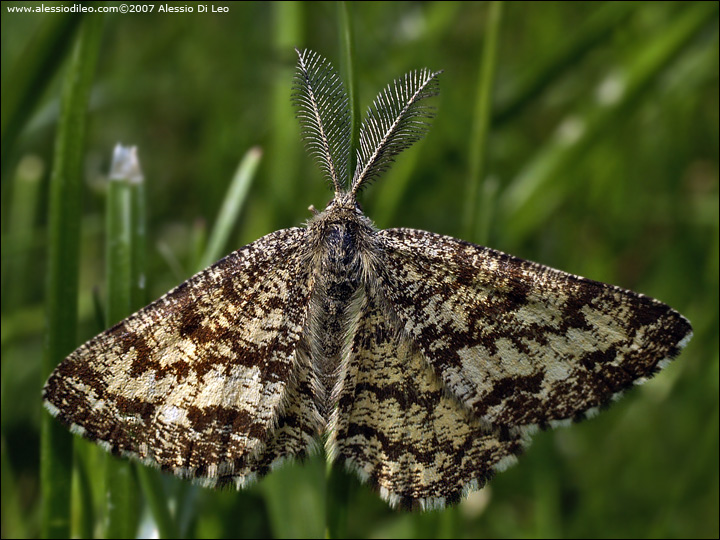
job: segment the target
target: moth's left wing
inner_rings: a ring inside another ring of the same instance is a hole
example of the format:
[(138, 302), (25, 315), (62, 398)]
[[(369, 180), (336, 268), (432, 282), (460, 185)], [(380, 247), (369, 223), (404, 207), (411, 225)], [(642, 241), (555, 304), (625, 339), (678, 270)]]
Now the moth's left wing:
[(419, 348), (453, 394), (489, 424), (509, 426), (544, 425), (561, 420), (579, 418), (607, 402), (628, 387), (653, 375), (680, 351), (692, 334), (689, 322), (677, 312), (661, 302), (633, 292), (566, 273), (450, 237), (413, 229), (388, 229), (376, 234), (385, 258), (378, 271), (388, 303), (399, 318), (406, 334)]
[(46, 408), (73, 431), (94, 441), (113, 453), (125, 454), (182, 476), (198, 478), (205, 485), (233, 482), (241, 486), (279, 458), (302, 451), (316, 422), (306, 390), (294, 380), (310, 369), (301, 354), (302, 337), (312, 286), (311, 270), (304, 256), (306, 229), (294, 228), (276, 231), (240, 249), (181, 284), (166, 295), (79, 347), (54, 370), (43, 389)]

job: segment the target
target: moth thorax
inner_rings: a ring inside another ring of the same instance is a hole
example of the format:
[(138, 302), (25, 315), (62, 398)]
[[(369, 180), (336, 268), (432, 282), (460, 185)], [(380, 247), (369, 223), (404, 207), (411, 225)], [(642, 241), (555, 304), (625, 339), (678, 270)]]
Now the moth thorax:
[(316, 283), (311, 299), (309, 319), (311, 341), (310, 346), (314, 372), (313, 388), (317, 407), (321, 415), (327, 419), (334, 407), (333, 392), (337, 382), (344, 351), (347, 346), (347, 335), (356, 316), (358, 299), (361, 292), (361, 258), (359, 254), (362, 243), (360, 225), (354, 220), (340, 220), (324, 223), (322, 229), (321, 249), (322, 253), (315, 271)]
[(352, 222), (329, 223), (325, 232), (324, 243), (325, 252), (323, 259), (320, 279), (326, 285), (325, 291), (330, 299), (342, 302), (349, 300), (359, 284), (360, 268), (359, 247), (359, 232), (356, 224)]

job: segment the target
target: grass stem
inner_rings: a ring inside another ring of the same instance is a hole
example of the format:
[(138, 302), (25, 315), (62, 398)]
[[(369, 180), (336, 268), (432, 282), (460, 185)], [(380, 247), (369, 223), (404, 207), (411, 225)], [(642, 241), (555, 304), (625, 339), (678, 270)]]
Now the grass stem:
[[(77, 346), (77, 306), (79, 271), (81, 196), (87, 108), (100, 46), (103, 18), (99, 15), (84, 17), (65, 78), (61, 102), (61, 108), (50, 183), (47, 295), (46, 303), (48, 327), (41, 373), (44, 379)], [(67, 538), (70, 534), (70, 510), (73, 451), (72, 437), (67, 429), (48, 415), (43, 415), (41, 439), (41, 535), (45, 538)]]
[(502, 1), (491, 1), (489, 5), (483, 45), (479, 84), (476, 99), (470, 143), (469, 178), (465, 211), (465, 218), (464, 237), (468, 240), (476, 242), (486, 242), (486, 238), (480, 238), (478, 227), (478, 216), (480, 212), (479, 197), (485, 193), (483, 186), (485, 178), (487, 138), (491, 112), (493, 87), (497, 54), (497, 43), (501, 21), (502, 9)]
[[(106, 214), (106, 255), (107, 287), (106, 322), (108, 326), (115, 324), (130, 314), (132, 302), (133, 274), (132, 260), (133, 220), (133, 200), (131, 186), (133, 180), (121, 162), (129, 160), (125, 149), (118, 145), (115, 150), (109, 184)], [(131, 538), (135, 536), (139, 520), (138, 490), (132, 470), (132, 463), (109, 455), (106, 462), (105, 538)]]
[(352, 179), (355, 171), (357, 150), (359, 145), (360, 115), (360, 109), (358, 105), (358, 96), (354, 65), (355, 61), (354, 44), (354, 38), (350, 14), (349, 3), (341, 0), (338, 4), (338, 15), (340, 43), (340, 61), (341, 75), (345, 80), (350, 110), (350, 130), (351, 138), (350, 142), (347, 177), (349, 183)]

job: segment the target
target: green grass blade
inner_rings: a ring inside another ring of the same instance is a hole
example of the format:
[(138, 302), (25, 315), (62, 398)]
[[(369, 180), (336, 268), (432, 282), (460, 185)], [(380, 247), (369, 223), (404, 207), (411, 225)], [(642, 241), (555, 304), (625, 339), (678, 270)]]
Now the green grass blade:
[(607, 2), (599, 5), (596, 11), (576, 28), (572, 29), (570, 36), (557, 41), (557, 49), (540, 58), (538, 62), (527, 66), (519, 75), (517, 81), (507, 93), (505, 99), (497, 105), (493, 114), (493, 124), (500, 126), (518, 115), (549, 87), (585, 59), (590, 52), (616, 35), (623, 22), (631, 20), (632, 12), (641, 4), (637, 2)]
[(107, 284), (106, 321), (108, 326), (113, 325), (129, 315), (132, 307), (133, 269), (132, 261), (134, 232), (133, 221), (133, 198), (132, 184), (143, 180), (134, 157), (134, 150), (117, 145), (114, 152), (109, 181), (106, 212), (106, 278)]
[[(47, 310), (48, 329), (42, 368), (43, 380), (76, 347), (77, 302), (79, 263), (81, 200), (86, 114), (102, 33), (102, 17), (98, 15), (84, 18), (64, 82), (60, 118), (56, 140), (50, 187)], [(70, 536), (70, 499), (72, 460), (72, 437), (68, 430), (47, 415), (43, 415), (41, 439), (41, 476), (42, 508), (41, 535), (46, 538), (61, 538)]]
[(341, 465), (327, 463), (326, 472), (326, 538), (338, 539), (347, 537), (347, 531), (349, 511), (349, 502), (352, 495), (353, 477)]
[(322, 489), (324, 477), (326, 473), (326, 461), (321, 453), (311, 453), (301, 463), (288, 463), (274, 470), (261, 481), (259, 488), (263, 492), (269, 519), (270, 529), (274, 538), (322, 538), (326, 530), (324, 493)]
[[(115, 324), (130, 314), (132, 301), (133, 269), (132, 265), (133, 213), (131, 184), (134, 180), (123, 167), (122, 162), (127, 158), (123, 148), (118, 145), (115, 150), (109, 184), (106, 214), (106, 251), (107, 287), (106, 320), (108, 326)], [(109, 456), (106, 462), (105, 538), (131, 538), (135, 536), (139, 519), (137, 487), (132, 470), (132, 464), (126, 460)]]
[(268, 166), (268, 188), (274, 192), (274, 204), (266, 210), (274, 218), (267, 224), (271, 227), (286, 226), (288, 217), (296, 215), (300, 189), (297, 172), (300, 168), (299, 164), (301, 148), (298, 123), (296, 120), (290, 97), (296, 57), (294, 47), (303, 48), (304, 38), (303, 20), (305, 8), (302, 2), (276, 2), (271, 4), (273, 23), (272, 36), (274, 53), (279, 60), (274, 77), (270, 104), (271, 108), (269, 116), (272, 121), (272, 136), (266, 152), (266, 162)]
[(41, 193), (41, 183), (45, 167), (43, 161), (37, 156), (29, 155), (22, 158), (18, 164), (14, 178), (8, 224), (8, 233), (3, 239), (2, 278), (2, 292), (1, 297), (3, 313), (17, 309), (25, 297), (29, 283), (21, 277), (28, 275), (29, 263), (29, 248), (32, 244), (35, 237), (34, 225)]
[(340, 44), (340, 65), (341, 75), (345, 80), (350, 110), (350, 132), (351, 136), (349, 152), (347, 178), (348, 188), (355, 171), (359, 141), (360, 123), (360, 109), (358, 105), (358, 94), (354, 66), (355, 62), (354, 41), (349, 3), (341, 0), (338, 4), (338, 12)]
[(25, 523), (26, 517), (23, 515), (20, 494), (12, 467), (10, 463), (6, 446), (4, 435), (0, 437), (0, 484), (1, 488), (0, 492), (2, 496), (0, 506), (2, 510), (2, 517), (3, 521), (2, 525), (3, 537), (12, 538), (28, 538)]
[(500, 229), (507, 239), (516, 243), (552, 214), (564, 199), (564, 193), (574, 187), (564, 180), (563, 171), (569, 168), (600, 138), (629, 112), (646, 89), (673, 61), (684, 49), (689, 42), (709, 24), (716, 20), (718, 8), (715, 3), (699, 3), (690, 5), (679, 13), (672, 24), (656, 35), (654, 40), (638, 46), (634, 55), (628, 59), (624, 69), (615, 76), (619, 79), (613, 85), (620, 90), (612, 100), (606, 99), (584, 114), (573, 117), (566, 124), (567, 129), (558, 132), (558, 136), (542, 149), (526, 167), (522, 169), (500, 197), (499, 204), (503, 224)]
[(88, 442), (76, 441), (74, 448), (74, 457), (76, 465), (74, 469), (73, 506), (76, 510), (77, 519), (73, 521), (72, 537), (87, 538), (93, 538), (97, 517), (95, 512), (96, 506), (93, 497), (91, 466), (88, 462), (90, 453), (97, 454), (98, 448)]
[(190, 266), (197, 271), (204, 269), (202, 263), (208, 244), (208, 232), (205, 220), (197, 219), (192, 225), (190, 233), (189, 246), (190, 244)]
[(241, 212), (251, 185), (254, 179), (262, 154), (260, 147), (254, 147), (247, 151), (238, 167), (225, 197), (214, 227), (210, 236), (207, 247), (202, 257), (199, 270), (206, 268), (225, 255), (225, 250), (228, 240)]
[(106, 489), (106, 499), (104, 533), (104, 538), (134, 538), (139, 524), (138, 492), (136, 482), (133, 476), (132, 466), (130, 462), (114, 456), (107, 456), (105, 473)]
[(167, 497), (164, 490), (162, 479), (159, 472), (148, 467), (138, 464), (136, 468), (137, 477), (149, 506), (151, 514), (157, 526), (160, 538), (177, 538), (179, 535), (176, 525), (167, 503)]
[(3, 164), (17, 137), (33, 111), (44, 91), (65, 58), (78, 25), (82, 19), (81, 13), (57, 13), (47, 17), (35, 36), (18, 58), (8, 77), (3, 78), (0, 102), (1, 110), (1, 138), (0, 159)]
[(131, 310), (134, 311), (141, 308), (148, 302), (147, 293), (146, 262), (147, 229), (146, 206), (146, 194), (144, 178), (141, 172), (138, 177), (139, 181), (130, 182), (132, 215), (131, 224), (131, 280), (132, 284), (131, 291)]
[(484, 180), (488, 130), (490, 121), (493, 87), (497, 54), (497, 43), (502, 13), (502, 1), (492, 1), (489, 5), (484, 39), (479, 83), (476, 100), (470, 144), (469, 176), (465, 209), (464, 236), (467, 240), (486, 244), (487, 226), (483, 227), (482, 238), (478, 226), (480, 211), (478, 200), (480, 194), (485, 195)]

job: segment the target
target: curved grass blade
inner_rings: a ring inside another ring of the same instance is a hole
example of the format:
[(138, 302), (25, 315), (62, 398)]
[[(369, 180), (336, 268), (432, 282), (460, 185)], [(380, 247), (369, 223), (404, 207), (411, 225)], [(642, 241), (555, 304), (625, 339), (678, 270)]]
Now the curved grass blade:
[(258, 147), (253, 147), (247, 151), (237, 169), (227, 192), (200, 263), (199, 271), (211, 265), (222, 257), (224, 248), (243, 207), (262, 155), (262, 150)]
[(609, 42), (622, 31), (623, 26), (633, 21), (633, 14), (641, 5), (636, 2), (609, 2), (599, 4), (597, 9), (593, 12), (576, 27), (571, 29), (569, 35), (555, 42), (552, 50), (539, 52), (537, 60), (518, 73), (517, 79), (507, 91), (498, 96), (498, 102), (492, 114), (492, 124), (496, 126), (504, 125), (521, 114), (554, 85), (558, 84), (562, 79), (587, 58), (593, 51)]
[(535, 158), (527, 164), (507, 186), (498, 200), (498, 215), (502, 222), (498, 229), (507, 240), (519, 242), (541, 223), (555, 212), (569, 191), (575, 188), (564, 171), (572, 169), (576, 163), (601, 136), (616, 128), (617, 120), (628, 114), (642, 96), (651, 86), (651, 82), (657, 79), (704, 29), (717, 21), (718, 7), (717, 3), (696, 3), (684, 8), (666, 28), (651, 40), (636, 48), (636, 53), (624, 60), (625, 67), (617, 72), (617, 86), (621, 89), (613, 100), (599, 103), (583, 113), (569, 118), (567, 122), (571, 129), (559, 129), (555, 138), (536, 154)]
[[(48, 85), (52, 82), (54, 74), (66, 58), (78, 26), (83, 16), (77, 13), (57, 13), (46, 19), (23, 52), (18, 58), (8, 76), (3, 78), (0, 104), (2, 112), (0, 116), (1, 139), (0, 148), (1, 164), (10, 163), (5, 159)], [(7, 175), (2, 174), (3, 181)]]

